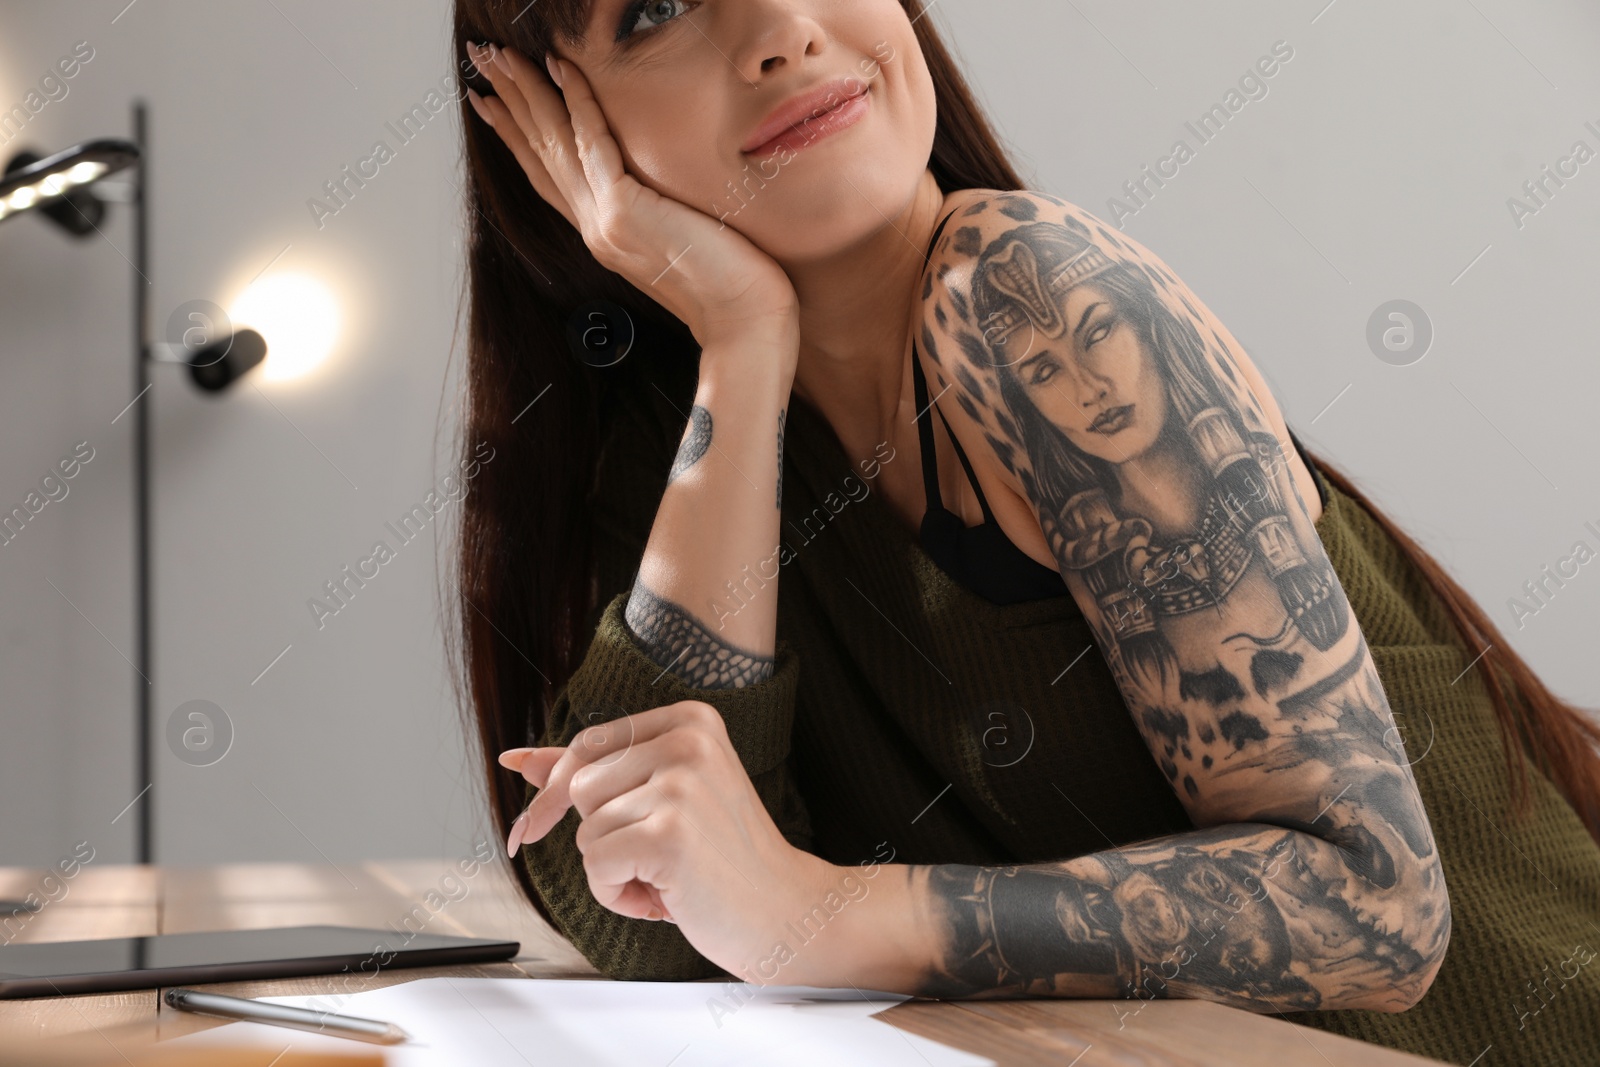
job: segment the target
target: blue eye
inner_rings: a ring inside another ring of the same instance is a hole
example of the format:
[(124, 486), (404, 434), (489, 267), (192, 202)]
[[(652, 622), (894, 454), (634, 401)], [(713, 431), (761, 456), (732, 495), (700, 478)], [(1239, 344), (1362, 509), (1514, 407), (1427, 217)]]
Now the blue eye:
[[(660, 9), (664, 6), (682, 6), (685, 0), (633, 0), (624, 11), (615, 39), (617, 43), (625, 43), (635, 37), (644, 36), (674, 17), (670, 13), (662, 17), (663, 13)], [(661, 17), (661, 21), (653, 23), (641, 28), (639, 24), (649, 16)]]

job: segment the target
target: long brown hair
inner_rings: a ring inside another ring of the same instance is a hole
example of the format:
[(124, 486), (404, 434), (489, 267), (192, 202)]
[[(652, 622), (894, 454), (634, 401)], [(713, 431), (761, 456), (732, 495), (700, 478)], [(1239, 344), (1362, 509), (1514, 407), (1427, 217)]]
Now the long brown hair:
[[(645, 384), (640, 375), (695, 374), (699, 348), (684, 325), (619, 276), (598, 265), (574, 227), (540, 197), (496, 133), (476, 117), (462, 93), (461, 114), (467, 172), (464, 189), (467, 262), (468, 341), (461, 453), (464, 461), (492, 445), (494, 461), (482, 464), (463, 502), (453, 589), (445, 591), (459, 629), (448, 632), (452, 683), (478, 743), (493, 816), (502, 836), (522, 807), (526, 783), (496, 762), (499, 751), (536, 743), (562, 688), (586, 653), (598, 601), (588, 508), (612, 395)], [(1428, 554), (1387, 519), (1344, 476), (1313, 456), (1333, 484), (1371, 511), (1439, 594), (1470, 650), (1490, 646), (1477, 663), (1493, 696), (1520, 807), (1526, 806), (1523, 752), (1530, 751), (1600, 842), (1600, 758), (1589, 743), (1600, 743), (1600, 729), (1547, 690), (1474, 603)], [(929, 167), (943, 192), (975, 188), (1019, 191), (1025, 187), (919, 0), (903, 0), (935, 87), (938, 119)], [(513, 46), (539, 63), (557, 38), (576, 45), (585, 23), (590, 0), (544, 0), (536, 5), (502, 0), (455, 0), (453, 54), (463, 57), (467, 40)], [(576, 359), (567, 337), (576, 313), (600, 299), (622, 307), (635, 331), (637, 354), (602, 370)], [(512, 864), (516, 879), (541, 913), (545, 912), (522, 864)], [(1519, 715), (1500, 679), (1502, 673), (1514, 681), (1524, 707)], [(472, 78), (478, 92), (492, 91), (485, 80)]]

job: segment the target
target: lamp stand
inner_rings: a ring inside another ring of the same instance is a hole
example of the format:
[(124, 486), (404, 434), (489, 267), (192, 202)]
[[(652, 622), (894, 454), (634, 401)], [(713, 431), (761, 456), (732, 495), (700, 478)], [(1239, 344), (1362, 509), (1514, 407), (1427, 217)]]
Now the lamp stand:
[[(140, 797), (153, 786), (151, 741), (152, 717), (150, 567), (150, 407), (154, 400), (141, 399), (150, 386), (149, 298), (149, 257), (146, 208), (148, 191), (149, 151), (146, 105), (137, 98), (133, 105), (134, 141), (139, 151), (139, 163), (131, 175), (133, 220), (135, 229), (133, 314), (134, 408), (134, 507), (135, 625), (137, 641), (136, 718), (136, 785)], [(135, 861), (141, 865), (153, 862), (151, 798), (145, 798), (137, 810)]]

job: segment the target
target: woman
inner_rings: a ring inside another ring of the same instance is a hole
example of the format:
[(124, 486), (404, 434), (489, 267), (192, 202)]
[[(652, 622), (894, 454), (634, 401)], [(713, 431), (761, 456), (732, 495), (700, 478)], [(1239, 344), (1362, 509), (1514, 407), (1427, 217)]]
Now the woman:
[(1600, 1041), (1595, 983), (1578, 979), (1600, 910), (1600, 729), (1546, 691), (1462, 590), (1344, 478), (1301, 449), (1240, 345), (1156, 256), (1072, 205), (1022, 188), (921, 8), (908, 0), (551, 0), (527, 7), (457, 0), (456, 44), (479, 63), (468, 133), (472, 291), (467, 440), (496, 446), (466, 501), (458, 583), (467, 682), (494, 805), (529, 900), (599, 967), (617, 978), (685, 979), (727, 973), (755, 982), (868, 987), (925, 995), (1211, 999), (1462, 1063), (1495, 1044), (1517, 1063), (1554, 1063)]

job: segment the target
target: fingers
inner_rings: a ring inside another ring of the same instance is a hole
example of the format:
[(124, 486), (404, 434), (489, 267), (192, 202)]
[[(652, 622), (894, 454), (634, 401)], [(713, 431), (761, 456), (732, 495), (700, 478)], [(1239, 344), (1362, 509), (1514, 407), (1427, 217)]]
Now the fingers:
[[(555, 101), (557, 107), (561, 106), (548, 82), (529, 73), (520, 82), (512, 74), (503, 50), (491, 44), (486, 48), (477, 48), (470, 41), (466, 47), (477, 69), (494, 85), (495, 95), (486, 97), (470, 92), (473, 106), (511, 151), (541, 198), (554, 207), (576, 228), (581, 229), (579, 218), (573, 207), (574, 202), (593, 202), (584, 181), (573, 181), (574, 176), (581, 178), (581, 167), (574, 164), (565, 168), (571, 173), (563, 175), (563, 165), (556, 161), (554, 174), (545, 161), (544, 129), (558, 129), (555, 118), (549, 118), (542, 127), (530, 112), (529, 97)], [(563, 118), (561, 123), (569, 128), (564, 140), (571, 143), (570, 124)]]
[(659, 799), (645, 786), (610, 802), (596, 813), (598, 830), (590, 828), (590, 820), (583, 823), (583, 866), (592, 894), (603, 907), (628, 917), (658, 920), (668, 916), (655, 881), (662, 877), (664, 855), (668, 850), (666, 823), (670, 812), (658, 810)]
[(537, 841), (562, 819), (572, 804), (570, 785), (573, 775), (582, 768), (607, 763), (614, 765), (625, 761), (634, 745), (649, 740), (668, 727), (665, 718), (657, 713), (666, 709), (653, 709), (647, 712), (625, 717), (582, 730), (566, 748), (553, 766), (544, 785), (529, 806), (518, 840), (522, 843)]
[(703, 702), (685, 701), (652, 709), (587, 728), (577, 735), (550, 772), (546, 784), (530, 804), (520, 838), (522, 842), (537, 841), (563, 817), (573, 802), (570, 790), (572, 777), (582, 767), (601, 763), (616, 764), (628, 756), (631, 747), (649, 742), (670, 730), (689, 728), (703, 736), (699, 739), (675, 740), (670, 757), (664, 749), (654, 749), (636, 762), (645, 767), (653, 767), (670, 758), (676, 759), (686, 750), (678, 745), (706, 743), (707, 738), (719, 744), (727, 744), (725, 724), (716, 710)]
[(540, 197), (558, 209), (576, 227), (577, 221), (564, 194), (545, 166), (529, 135), (519, 124), (506, 102), (505, 90), (496, 84), (497, 95), (478, 98), (478, 104), (487, 122), (508, 148)]
[(517, 816), (510, 826), (506, 845), (508, 858), (514, 857), (516, 850), (520, 844), (520, 835), (522, 827), (526, 824), (528, 814), (525, 810)]
[[(525, 84), (518, 82), (512, 69), (506, 61), (503, 50), (494, 43), (475, 49), (471, 56), (480, 71), (496, 89), (496, 98), (510, 114), (517, 130), (531, 142), (537, 142), (541, 137), (543, 129), (532, 113), (530, 107), (530, 98), (536, 98), (543, 87), (536, 84)], [(496, 128), (504, 134), (509, 132), (499, 123), (497, 114)], [(546, 126), (554, 126), (551, 116), (546, 115)]]
[(516, 101), (510, 102), (520, 122), (530, 119), (537, 130), (558, 130), (568, 123), (566, 110), (552, 79), (545, 76), (519, 51), (490, 44), (488, 48), (492, 60), (491, 64), (499, 74), (511, 80)]
[[(654, 886), (635, 878), (621, 885), (601, 885), (598, 900), (611, 910), (629, 917), (676, 922), (657, 890)], [(580, 826), (575, 842), (581, 854), (593, 847), (593, 841), (612, 829), (620, 828), (627, 809), (635, 807), (636, 798), (619, 804), (614, 803), (605, 806), (612, 809), (606, 819), (593, 825), (587, 820)], [(516, 749), (502, 755), (513, 756), (517, 753), (533, 753), (562, 751), (558, 749)], [(513, 825), (513, 834), (517, 833), (525, 821), (525, 812)], [(513, 846), (508, 845), (508, 853), (514, 853)], [(516, 761), (503, 759), (503, 763)]]
[[(493, 57), (488, 66), (495, 72), (497, 93), (505, 85), (503, 94), (506, 103), (547, 169), (575, 208), (582, 209), (581, 200), (592, 201), (574, 150), (572, 119), (566, 103), (550, 77), (540, 71), (518, 50), (491, 45), (487, 53)], [(563, 64), (563, 69), (575, 76), (578, 70), (574, 64)], [(580, 75), (567, 81), (582, 80)]]
[(486, 106), (483, 97), (468, 85), (467, 92), (468, 98), (478, 116), (488, 125), (492, 127), (496, 124), (492, 114)]
[[(529, 747), (507, 750), (499, 755), (498, 762), (509, 769), (518, 771), (529, 782), (540, 788), (544, 787), (551, 769), (565, 752), (565, 748), (561, 746)], [(509, 830), (506, 844), (508, 857), (512, 857), (521, 843), (521, 832), (528, 819), (526, 808), (514, 821)]]
[(625, 175), (625, 167), (620, 149), (610, 132), (603, 113), (586, 78), (575, 64), (557, 60), (563, 73), (565, 109), (571, 125), (576, 153), (592, 194), (597, 200), (607, 196), (609, 192)]
[[(528, 132), (548, 171), (563, 191), (578, 215), (593, 218), (595, 195), (581, 155), (573, 116), (569, 108), (570, 95), (564, 100), (561, 89), (553, 85), (554, 77), (538, 70), (530, 60), (516, 49), (496, 48), (494, 61), (504, 73), (513, 80), (531, 125)], [(576, 83), (582, 83), (586, 92), (587, 85), (576, 65), (552, 56), (546, 59), (560, 66), (569, 95)]]
[(527, 781), (540, 788), (544, 788), (550, 771), (565, 750), (564, 746), (551, 746), (549, 747), (521, 748), (508, 750), (499, 754), (498, 761), (505, 768), (520, 772)]
[[(585, 821), (612, 800), (665, 775), (671, 777), (677, 773), (672, 768), (681, 761), (688, 747), (680, 739), (684, 736), (682, 731), (674, 731), (643, 742), (636, 742), (623, 759), (606, 759), (578, 767), (568, 779), (567, 787), (571, 805)], [(537, 840), (538, 836), (529, 831), (524, 838), (525, 842)]]
[(625, 885), (613, 887), (609, 886), (591, 887), (591, 891), (600, 905), (625, 917), (639, 919), (659, 919), (665, 916), (664, 910), (658, 906), (659, 897), (650, 886), (633, 879)]
[[(519, 845), (539, 840), (565, 813), (567, 807), (575, 807), (583, 818), (609, 800), (648, 781), (662, 760), (648, 748), (657, 741), (629, 748), (626, 759), (618, 758), (596, 762), (581, 763), (565, 778), (569, 802), (552, 818), (547, 818), (549, 802), (534, 812), (539, 796), (515, 819), (507, 840), (508, 855), (514, 855)], [(567, 750), (562, 747), (513, 749), (501, 754), (500, 762), (510, 769), (519, 770), (525, 778), (543, 790), (549, 790), (549, 775)], [(530, 813), (539, 814), (539, 822), (530, 827)]]
[[(499, 763), (530, 778), (547, 778), (536, 801), (512, 825), (508, 839), (509, 856), (523, 843), (538, 840), (572, 806), (583, 816), (574, 838), (592, 891), (601, 905), (626, 917), (677, 923), (651, 879), (656, 879), (673, 847), (667, 839), (677, 811), (672, 795), (683, 796), (686, 774), (693, 774), (715, 747), (727, 744), (722, 716), (706, 704), (691, 701), (659, 708), (592, 727), (576, 736), (569, 747), (518, 748), (501, 753)], [(567, 803), (539, 809), (539, 800), (564, 788)]]
[(677, 922), (661, 897), (660, 892), (653, 886), (643, 884), (654, 905), (660, 910), (662, 920), (676, 925)]

